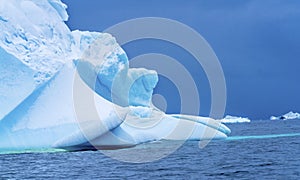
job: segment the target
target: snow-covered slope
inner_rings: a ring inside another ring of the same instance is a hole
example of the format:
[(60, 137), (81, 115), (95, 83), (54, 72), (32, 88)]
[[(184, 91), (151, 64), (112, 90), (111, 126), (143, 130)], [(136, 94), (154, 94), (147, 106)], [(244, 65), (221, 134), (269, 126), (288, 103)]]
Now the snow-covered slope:
[(6, 52), (15, 56), (30, 69), (35, 72), (33, 79), (34, 78), (37, 84), (43, 83), (51, 78), (63, 65), (67, 60), (71, 50), (72, 36), (70, 31), (63, 21), (67, 19), (66, 6), (59, 1), (51, 0), (36, 0), (32, 1), (24, 0), (1, 0), (0, 7), (0, 26), (1, 30), (0, 37), (0, 45)]
[(36, 0), (32, 1), (22, 0), (0, 0), (0, 61), (1, 78), (0, 103), (0, 120), (36, 89), (37, 87), (46, 82), (54, 76), (70, 57), (71, 52), (72, 36), (70, 31), (63, 21), (67, 19), (66, 6), (59, 1), (53, 0)]

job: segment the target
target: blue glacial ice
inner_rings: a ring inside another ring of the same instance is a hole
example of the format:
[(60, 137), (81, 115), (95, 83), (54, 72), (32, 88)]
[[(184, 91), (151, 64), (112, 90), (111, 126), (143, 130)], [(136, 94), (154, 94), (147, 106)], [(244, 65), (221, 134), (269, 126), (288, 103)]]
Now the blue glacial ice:
[(153, 90), (158, 82), (158, 74), (154, 71), (141, 68), (129, 68), (129, 63), (126, 53), (118, 44), (115, 38), (106, 33), (79, 31), (70, 31), (64, 22), (68, 20), (67, 6), (59, 0), (32, 0), (28, 1), (12, 0), (2, 0), (0, 4), (0, 138), (0, 149), (60, 148), (73, 148), (78, 149), (95, 146), (100, 147), (125, 147), (156, 140), (197, 140), (226, 138), (230, 131), (226, 126), (213, 119), (195, 116), (183, 115), (167, 115), (153, 106), (151, 102)]

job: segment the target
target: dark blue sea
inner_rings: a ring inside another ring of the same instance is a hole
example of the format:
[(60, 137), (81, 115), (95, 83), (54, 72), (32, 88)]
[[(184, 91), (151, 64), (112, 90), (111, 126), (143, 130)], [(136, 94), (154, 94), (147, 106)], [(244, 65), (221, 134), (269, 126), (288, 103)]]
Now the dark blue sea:
[[(154, 178), (159, 179), (261, 179), (300, 179), (300, 120), (276, 121), (262, 120), (249, 123), (233, 124), (227, 124), (233, 132), (227, 140), (217, 140), (211, 141), (208, 145), (203, 148), (199, 148), (199, 142), (193, 141), (187, 142), (172, 154), (150, 163), (132, 163), (122, 162), (113, 159), (98, 151), (64, 152), (44, 152), (9, 154), (0, 154), (0, 179), (96, 179), (150, 179)], [(142, 160), (150, 154), (155, 154), (165, 150), (167, 148), (174, 146), (180, 142), (155, 142), (157, 143), (144, 144), (130, 149), (126, 149), (111, 151), (104, 151), (107, 153), (118, 153), (129, 159), (138, 159)], [(143, 153), (133, 153), (138, 151)]]

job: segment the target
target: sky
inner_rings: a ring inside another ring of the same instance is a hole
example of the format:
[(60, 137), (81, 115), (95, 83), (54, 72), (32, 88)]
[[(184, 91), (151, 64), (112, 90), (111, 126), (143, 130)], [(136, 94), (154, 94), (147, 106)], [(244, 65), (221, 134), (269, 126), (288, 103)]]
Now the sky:
[[(126, 20), (143, 17), (161, 17), (176, 20), (189, 26), (203, 36), (213, 49), (218, 57), (223, 69), (226, 81), (227, 93), (226, 114), (247, 117), (254, 119), (266, 119), (273, 115), (281, 115), (290, 111), (300, 112), (300, 21), (300, 0), (212, 0), (208, 1), (200, 0), (150, 0), (146, 1), (134, 0), (125, 1), (119, 0), (100, 1), (92, 0), (77, 1), (71, 0), (63, 0), (68, 6), (69, 19), (67, 23), (72, 30), (102, 31), (111, 26)], [(211, 101), (210, 87), (206, 75), (201, 67), (190, 53), (175, 45), (164, 41), (147, 39), (132, 42), (122, 46), (130, 58), (147, 53), (161, 53), (174, 58), (188, 69), (197, 86), (200, 98), (200, 115), (209, 116)], [(180, 95), (173, 82), (160, 75), (160, 81), (154, 93), (163, 95), (167, 103), (167, 113), (180, 113)]]

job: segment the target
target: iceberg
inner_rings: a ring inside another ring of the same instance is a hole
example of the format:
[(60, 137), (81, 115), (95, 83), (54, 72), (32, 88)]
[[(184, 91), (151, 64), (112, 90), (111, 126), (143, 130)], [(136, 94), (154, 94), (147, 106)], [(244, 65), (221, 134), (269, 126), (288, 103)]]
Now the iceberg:
[(300, 119), (300, 115), (299, 113), (295, 113), (291, 111), (291, 112), (285, 114), (281, 116), (272, 116), (271, 115), (270, 120), (287, 120)]
[(227, 115), (226, 117), (220, 120), (219, 121), (223, 123), (250, 123), (251, 121), (249, 118), (239, 117)]
[(67, 6), (59, 0), (0, 0), (0, 108), (0, 149), (58, 148), (76, 150), (98, 148), (121, 148), (134, 146), (141, 143), (162, 140), (201, 140), (226, 138), (231, 130), (220, 122), (210, 118), (186, 115), (167, 115), (152, 104), (153, 91), (158, 81), (157, 71), (141, 68), (129, 68), (129, 63), (127, 55), (119, 45), (114, 37), (106, 33), (82, 31), (70, 31), (64, 21), (68, 21)]

